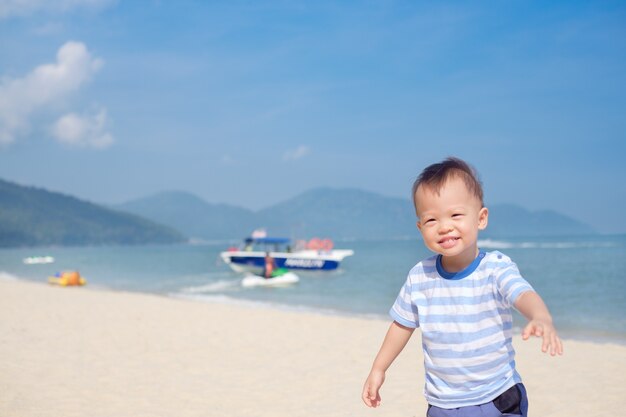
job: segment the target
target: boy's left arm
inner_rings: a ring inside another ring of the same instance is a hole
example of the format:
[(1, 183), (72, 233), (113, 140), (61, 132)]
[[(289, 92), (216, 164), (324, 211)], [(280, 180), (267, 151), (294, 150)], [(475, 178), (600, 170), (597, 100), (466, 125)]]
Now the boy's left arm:
[(543, 337), (542, 347), (541, 348), (544, 353), (549, 351), (552, 356), (557, 354), (562, 355), (563, 351), (562, 343), (552, 322), (552, 318), (547, 307), (539, 295), (533, 291), (526, 291), (519, 296), (515, 302), (515, 308), (529, 320), (522, 332), (522, 336), (523, 340), (527, 340), (531, 336)]

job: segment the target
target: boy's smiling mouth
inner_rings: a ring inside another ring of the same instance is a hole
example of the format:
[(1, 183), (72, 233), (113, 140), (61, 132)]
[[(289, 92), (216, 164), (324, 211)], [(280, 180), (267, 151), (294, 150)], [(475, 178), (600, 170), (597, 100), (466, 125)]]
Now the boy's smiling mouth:
[(458, 237), (448, 236), (438, 241), (439, 245), (443, 247), (444, 249), (448, 249), (454, 247), (459, 239), (461, 239)]

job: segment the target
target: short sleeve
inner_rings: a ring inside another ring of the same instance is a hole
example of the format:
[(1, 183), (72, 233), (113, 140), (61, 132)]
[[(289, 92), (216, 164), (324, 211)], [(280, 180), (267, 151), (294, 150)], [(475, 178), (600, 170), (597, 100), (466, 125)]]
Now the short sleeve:
[(411, 275), (409, 274), (405, 283), (401, 289), (389, 313), (393, 320), (406, 327), (415, 328), (419, 327), (418, 308), (412, 301), (411, 294)]
[(518, 297), (523, 293), (527, 291), (534, 291), (531, 285), (522, 277), (516, 264), (509, 258), (503, 255), (499, 255), (498, 258), (502, 261), (498, 263), (498, 267), (496, 274), (496, 283), (498, 291), (503, 298), (506, 305), (510, 307), (513, 306)]

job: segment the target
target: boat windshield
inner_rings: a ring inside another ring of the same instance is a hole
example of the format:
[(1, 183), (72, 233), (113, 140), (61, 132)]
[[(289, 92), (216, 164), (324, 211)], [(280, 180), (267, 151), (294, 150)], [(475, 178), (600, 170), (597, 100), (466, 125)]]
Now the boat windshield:
[(244, 250), (249, 251), (262, 251), (267, 252), (271, 251), (276, 252), (290, 252), (291, 248), (290, 244), (291, 240), (288, 238), (271, 237), (257, 238), (253, 238), (251, 237), (244, 240)]

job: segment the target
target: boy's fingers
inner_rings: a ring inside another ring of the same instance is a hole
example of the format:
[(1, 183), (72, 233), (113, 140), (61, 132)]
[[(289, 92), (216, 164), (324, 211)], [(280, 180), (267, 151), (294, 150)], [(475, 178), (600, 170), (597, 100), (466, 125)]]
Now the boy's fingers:
[[(551, 337), (550, 333), (546, 333), (541, 341), (541, 351), (545, 353), (549, 350), (548, 349), (551, 345)], [(538, 335), (536, 336), (540, 336), (541, 335), (537, 334), (539, 332), (536, 332), (534, 333)]]
[(375, 390), (375, 392), (372, 392), (370, 396), (370, 397), (373, 407), (377, 407), (380, 403), (381, 400), (380, 397), (378, 390)]
[(532, 336), (542, 337), (541, 351), (545, 353), (549, 353), (554, 357), (556, 354), (563, 355), (563, 345), (556, 331), (548, 326), (547, 328), (540, 324), (529, 322), (524, 328), (522, 332), (522, 340), (528, 340)]
[(563, 355), (563, 345), (556, 331), (548, 329), (545, 333), (542, 341), (542, 345), (541, 349), (543, 353), (549, 352), (552, 356), (559, 355)]
[(376, 407), (378, 402), (380, 401), (378, 393), (375, 389), (371, 388), (370, 388), (369, 384), (366, 384), (363, 391), (362, 396), (362, 398), (366, 405), (370, 407)]
[(551, 356), (555, 356), (556, 352), (556, 340), (553, 334), (550, 339), (549, 348), (549, 352)]
[(555, 335), (554, 340), (554, 355), (558, 354), (561, 355), (563, 354), (563, 349), (562, 342), (558, 336), (559, 335)]
[(522, 333), (522, 336), (523, 340), (527, 340), (530, 336), (542, 336), (543, 332), (543, 329), (539, 326), (532, 322), (531, 322), (527, 324)]
[(371, 401), (369, 395), (368, 387), (367, 384), (364, 388), (362, 395), (362, 399), (365, 404), (370, 407), (372, 406), (371, 403)]
[(373, 404), (377, 405), (380, 401), (380, 396), (377, 389), (372, 392), (370, 392), (370, 399), (372, 400)]
[(365, 384), (364, 389), (362, 395), (363, 400), (367, 403), (365, 404), (371, 405), (370, 395), (369, 390), (369, 385)]

